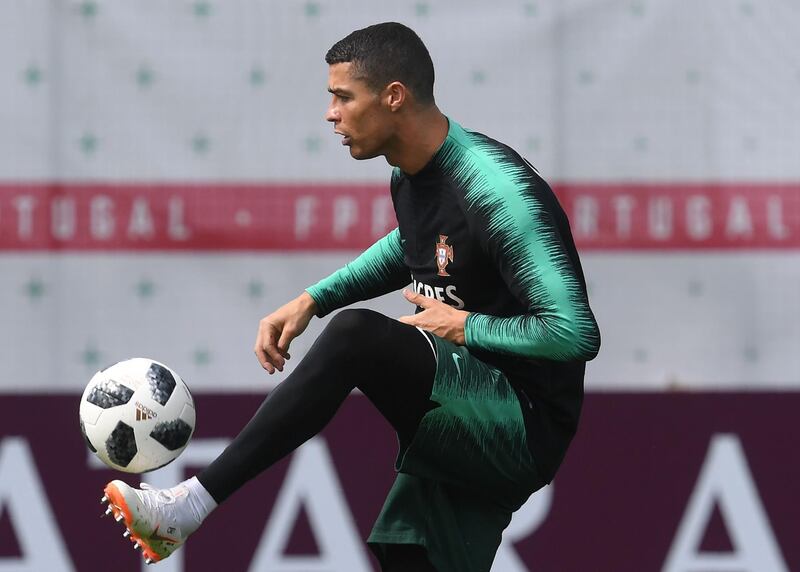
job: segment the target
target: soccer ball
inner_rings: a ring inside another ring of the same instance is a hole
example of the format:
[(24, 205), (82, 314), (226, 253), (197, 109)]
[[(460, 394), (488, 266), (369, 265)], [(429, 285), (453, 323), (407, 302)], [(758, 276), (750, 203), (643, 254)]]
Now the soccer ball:
[(132, 358), (117, 363), (95, 374), (89, 382), (82, 396), (79, 413), (81, 430), (91, 451), (110, 467), (129, 473), (142, 473), (162, 467), (177, 458), (189, 442), (195, 427), (195, 409), (192, 396), (184, 381), (166, 365), (147, 358)]

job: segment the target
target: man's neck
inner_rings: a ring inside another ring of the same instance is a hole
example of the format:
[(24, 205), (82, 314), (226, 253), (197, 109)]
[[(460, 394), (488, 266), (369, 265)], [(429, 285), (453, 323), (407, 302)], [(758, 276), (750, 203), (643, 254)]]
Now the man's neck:
[(416, 113), (406, 119), (401, 130), (399, 130), (394, 148), (386, 154), (386, 159), (391, 165), (399, 167), (403, 172), (411, 175), (415, 174), (427, 165), (446, 139), (449, 128), (448, 118), (442, 114), (435, 105), (428, 110)]

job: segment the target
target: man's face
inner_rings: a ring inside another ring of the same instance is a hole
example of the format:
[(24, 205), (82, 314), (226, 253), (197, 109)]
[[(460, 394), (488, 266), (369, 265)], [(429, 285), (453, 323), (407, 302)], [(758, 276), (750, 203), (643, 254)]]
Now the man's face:
[(347, 62), (330, 65), (328, 91), (332, 93), (332, 100), (327, 111), (325, 118), (334, 124), (334, 131), (343, 136), (342, 144), (349, 147), (351, 156), (356, 159), (368, 159), (384, 154), (387, 142), (392, 134), (392, 118), (387, 106), (382, 104), (381, 96), (377, 94), (362, 80), (354, 78), (352, 74), (352, 63)]

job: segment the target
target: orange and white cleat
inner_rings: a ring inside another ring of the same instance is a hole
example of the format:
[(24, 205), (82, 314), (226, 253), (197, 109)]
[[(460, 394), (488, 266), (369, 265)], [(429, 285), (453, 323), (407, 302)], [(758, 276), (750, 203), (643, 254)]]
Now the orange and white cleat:
[(134, 488), (119, 480), (114, 480), (105, 487), (101, 503), (109, 503), (105, 514), (112, 514), (117, 522), (124, 521), (126, 531), (122, 534), (134, 544), (134, 549), (141, 548), (144, 560), (148, 564), (157, 562), (169, 556), (184, 543), (188, 536), (198, 528), (201, 523), (178, 510), (176, 504), (185, 498), (188, 492), (185, 488), (177, 487), (170, 489), (155, 489), (143, 483), (141, 489)]

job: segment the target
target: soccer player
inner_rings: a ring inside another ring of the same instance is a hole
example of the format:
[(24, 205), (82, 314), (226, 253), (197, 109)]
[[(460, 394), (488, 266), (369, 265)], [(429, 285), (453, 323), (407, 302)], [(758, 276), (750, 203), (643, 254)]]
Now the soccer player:
[(169, 556), (198, 527), (206, 516), (241, 486), (323, 429), (352, 389), (358, 388), (370, 399), (398, 434), (397, 477), (368, 541), (385, 572), (487, 572), (512, 514), (533, 492), (551, 481), (576, 430), (582, 400), (585, 363), (599, 352), (599, 331), (588, 303), (584, 278), (566, 217), (548, 185), (528, 162), (506, 145), (466, 129), (439, 111), (433, 98), (434, 70), (427, 48), (413, 31), (398, 23), (383, 23), (353, 32), (328, 50), (330, 104), (326, 117), (356, 160), (384, 156), (393, 168), (390, 189), (399, 226), (353, 261), (260, 321), (255, 347), (256, 358), (270, 374), (283, 370), (291, 341), (303, 332), (314, 315), (321, 317), (348, 305), (412, 285), (404, 294), (417, 312), (396, 320), (369, 310), (345, 310), (334, 316), (299, 365), (269, 396), (232, 444), (200, 474), (168, 490), (136, 489), (115, 480), (104, 489), (114, 514), (121, 517), (150, 562)]

